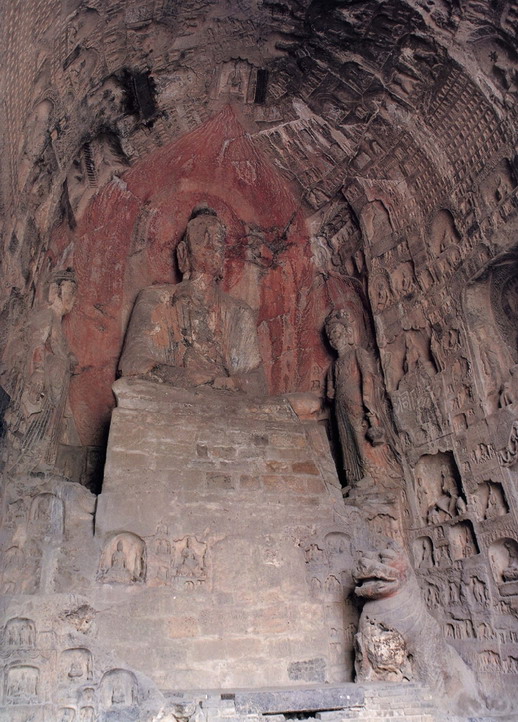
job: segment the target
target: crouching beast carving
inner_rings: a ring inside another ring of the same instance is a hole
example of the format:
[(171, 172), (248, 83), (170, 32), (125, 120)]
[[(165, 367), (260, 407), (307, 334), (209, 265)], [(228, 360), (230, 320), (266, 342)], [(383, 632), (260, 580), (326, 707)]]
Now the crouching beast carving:
[(474, 675), (456, 651), (445, 641), (438, 623), (427, 610), (415, 576), (403, 551), (392, 544), (381, 552), (363, 552), (354, 571), (355, 595), (364, 600), (364, 604), (356, 637), (356, 675), (358, 681), (415, 681), (426, 685), (435, 691), (445, 704), (461, 712), (477, 712), (482, 708)]

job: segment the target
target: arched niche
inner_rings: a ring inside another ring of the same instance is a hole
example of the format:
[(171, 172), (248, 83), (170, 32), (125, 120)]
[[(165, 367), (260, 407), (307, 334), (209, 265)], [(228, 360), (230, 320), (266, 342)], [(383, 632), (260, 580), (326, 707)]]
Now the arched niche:
[(98, 577), (100, 581), (108, 583), (118, 583), (127, 584), (144, 582), (146, 578), (146, 544), (139, 536), (129, 532), (124, 532), (110, 538), (105, 544), (101, 557)]
[(374, 313), (380, 313), (390, 306), (394, 301), (389, 275), (384, 269), (377, 269), (376, 272), (369, 275), (369, 296), (372, 308)]
[(34, 496), (31, 502), (29, 517), (31, 528), (39, 534), (49, 534), (61, 536), (64, 530), (64, 506), (63, 501), (54, 494), (45, 492)]
[(5, 698), (8, 703), (15, 704), (30, 704), (38, 702), (40, 669), (34, 665), (16, 664), (9, 667), (5, 674)]
[(491, 520), (509, 513), (509, 508), (503, 487), (500, 483), (487, 480), (478, 484), (475, 494), (478, 516), (481, 521)]
[(11, 619), (6, 623), (4, 633), (4, 643), (7, 648), (24, 649), (34, 648), (36, 643), (36, 629), (33, 620), (26, 618), (18, 617)]
[(119, 708), (126, 708), (134, 706), (138, 704), (138, 684), (135, 675), (128, 670), (122, 669), (112, 669), (104, 674), (101, 680), (100, 687), (100, 695), (101, 703), (104, 709)]
[(72, 648), (63, 651), (61, 655), (61, 677), (63, 683), (83, 684), (89, 681), (93, 678), (93, 661), (91, 652), (85, 648)]
[(473, 556), (479, 553), (479, 549), (471, 520), (466, 520), (453, 525), (448, 528), (448, 534), (450, 549), (450, 556), (452, 561), (456, 561)]
[(325, 546), (327, 553), (331, 556), (337, 555), (351, 557), (351, 538), (342, 532), (329, 532), (325, 537)]

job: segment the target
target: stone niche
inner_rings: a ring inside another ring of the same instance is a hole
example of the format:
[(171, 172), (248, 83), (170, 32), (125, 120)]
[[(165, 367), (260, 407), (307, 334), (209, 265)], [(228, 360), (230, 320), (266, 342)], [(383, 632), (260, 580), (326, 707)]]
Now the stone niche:
[(518, 540), (511, 538), (501, 538), (492, 543), (489, 550), (489, 556), (493, 574), (496, 583), (502, 596), (518, 595)]
[(352, 680), (352, 652), (357, 612), (345, 602), (353, 588), (351, 539), (362, 537), (356, 510), (345, 508), (324, 428), (315, 421), (301, 421), (286, 397), (255, 398), (216, 389), (185, 390), (140, 379), (119, 379), (114, 388), (119, 403), (112, 418), (103, 491), (98, 503), (95, 534), (99, 544), (96, 601), (103, 610), (96, 617), (97, 630), (107, 646), (112, 645), (126, 664), (153, 679), (159, 688), (189, 689), (276, 686)]
[(470, 332), (468, 337), (471, 341), (476, 381), (487, 412), (493, 414), (501, 409), (514, 410), (514, 405), (518, 400), (518, 375), (517, 370), (518, 356), (517, 335), (518, 311), (518, 250), (515, 246), (511, 251), (503, 254), (489, 265), (485, 273), (470, 284), (465, 290), (464, 305)]
[(425, 455), (420, 458), (416, 465), (414, 473), (415, 485), (415, 496), (417, 501), (418, 515), (416, 522), (418, 526), (433, 526), (446, 522), (450, 522), (457, 517), (463, 515), (466, 510), (466, 500), (463, 493), (459, 472), (452, 451), (438, 453), (434, 455)]

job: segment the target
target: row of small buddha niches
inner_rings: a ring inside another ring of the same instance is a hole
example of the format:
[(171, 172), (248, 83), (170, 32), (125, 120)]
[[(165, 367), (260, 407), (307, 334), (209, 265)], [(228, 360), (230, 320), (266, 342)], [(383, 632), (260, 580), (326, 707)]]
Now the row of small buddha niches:
[(2, 263), (8, 285), (0, 291), (1, 383), (0, 720), (8, 722), (202, 722), (229, 719), (412, 720), (418, 722), (518, 719), (518, 168), (514, 151), (517, 62), (507, 41), (518, 20), (508, 4), (328, 2), (113, 2), (69, 0), (55, 19), (45, 3), (9, 8), (5, 121), (14, 139), (0, 172), (0, 200), (7, 219), (2, 228)]

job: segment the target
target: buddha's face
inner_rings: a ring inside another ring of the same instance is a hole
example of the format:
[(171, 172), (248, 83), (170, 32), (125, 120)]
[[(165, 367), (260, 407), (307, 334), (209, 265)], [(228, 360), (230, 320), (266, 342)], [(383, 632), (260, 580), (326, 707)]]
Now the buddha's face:
[(335, 322), (328, 325), (327, 330), (327, 335), (330, 343), (335, 350), (339, 353), (357, 344), (357, 336), (354, 324), (341, 322)]
[(207, 215), (201, 215), (190, 221), (185, 238), (188, 260), (191, 272), (197, 272), (207, 274), (217, 278), (222, 276), (223, 272), (225, 231), (224, 227), (215, 216)]

